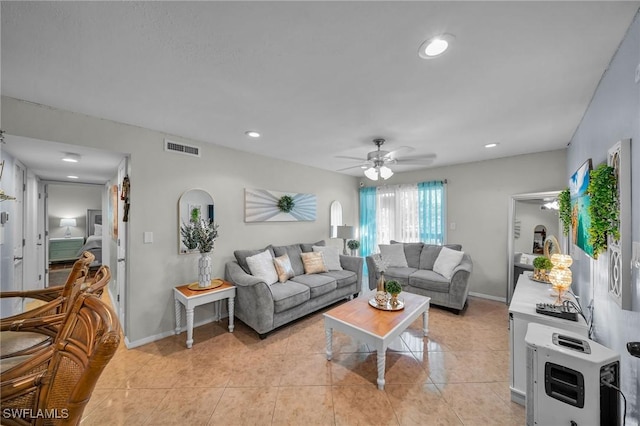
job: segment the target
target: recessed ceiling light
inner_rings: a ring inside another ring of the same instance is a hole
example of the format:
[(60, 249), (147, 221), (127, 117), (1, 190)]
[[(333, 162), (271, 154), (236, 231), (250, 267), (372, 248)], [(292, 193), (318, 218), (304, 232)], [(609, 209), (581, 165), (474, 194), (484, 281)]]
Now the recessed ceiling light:
[(80, 177), (72, 175), (68, 175), (67, 178), (72, 179), (77, 179)]
[(497, 146), (499, 144), (497, 143), (490, 143), (483, 146), (486, 148), (493, 148)]
[(80, 158), (80, 155), (73, 153), (65, 153), (62, 159), (62, 161), (75, 163), (79, 162)]
[(246, 131), (245, 134), (250, 137), (253, 138), (258, 138), (260, 137), (260, 133), (256, 131)]
[(439, 36), (434, 37), (427, 40), (422, 43), (419, 48), (419, 56), (424, 59), (429, 59), (437, 57), (443, 54), (448, 48), (452, 42), (455, 37), (449, 34), (444, 34)]

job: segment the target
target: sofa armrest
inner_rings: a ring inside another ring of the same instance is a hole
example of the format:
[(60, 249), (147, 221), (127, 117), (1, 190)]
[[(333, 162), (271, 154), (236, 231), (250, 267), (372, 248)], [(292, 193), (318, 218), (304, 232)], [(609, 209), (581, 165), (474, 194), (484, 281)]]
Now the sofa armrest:
[(379, 279), (379, 275), (373, 258), (372, 256), (366, 256), (366, 262), (368, 273), (368, 286), (371, 291), (377, 288), (377, 280)]
[(259, 333), (265, 333), (273, 329), (274, 303), (270, 287), (261, 279), (246, 273), (235, 260), (226, 263), (225, 268), (225, 279), (236, 286), (235, 313), (237, 317)]
[(357, 277), (358, 289), (360, 286), (362, 281), (363, 267), (364, 261), (362, 257), (356, 256), (340, 255), (340, 262), (343, 269), (351, 271), (357, 273)]
[(469, 291), (469, 278), (473, 268), (473, 264), (469, 255), (466, 252), (460, 264), (453, 270), (453, 274), (451, 280), (450, 289), (449, 293), (454, 300), (461, 300), (463, 307)]

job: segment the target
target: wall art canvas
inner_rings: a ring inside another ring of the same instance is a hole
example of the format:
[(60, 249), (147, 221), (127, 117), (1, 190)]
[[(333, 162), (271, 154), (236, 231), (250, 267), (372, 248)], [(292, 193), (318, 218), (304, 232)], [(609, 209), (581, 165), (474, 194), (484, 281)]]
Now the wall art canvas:
[(587, 192), (589, 181), (589, 175), (592, 168), (592, 163), (590, 158), (571, 176), (569, 188), (570, 188), (572, 214), (571, 218), (572, 224), (572, 242), (590, 256), (593, 257), (593, 247), (589, 242), (589, 230), (591, 221), (589, 213), (590, 198)]
[[(315, 221), (317, 203), (315, 195), (311, 194), (280, 192), (262, 189), (245, 189), (245, 222), (261, 222), (268, 221), (272, 222), (285, 221)], [(284, 196), (290, 196), (293, 200), (293, 206), (289, 212), (282, 211), (278, 206), (278, 202)]]

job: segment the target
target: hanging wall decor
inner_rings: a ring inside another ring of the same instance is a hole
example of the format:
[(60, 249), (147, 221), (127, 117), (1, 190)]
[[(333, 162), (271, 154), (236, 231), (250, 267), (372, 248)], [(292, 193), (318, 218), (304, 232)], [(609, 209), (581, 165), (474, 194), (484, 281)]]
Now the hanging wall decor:
[(631, 220), (631, 164), (630, 159), (631, 155), (630, 140), (626, 139), (616, 143), (608, 152), (607, 165), (613, 168), (613, 172), (616, 178), (616, 192), (618, 212), (618, 232), (616, 233), (619, 238), (614, 237), (610, 232), (607, 237), (607, 248), (609, 253), (608, 282), (608, 292), (611, 297), (623, 310), (632, 310), (631, 302), (632, 296), (631, 285), (632, 281), (631, 272), (632, 243)]
[(273, 191), (261, 189), (245, 189), (245, 222), (282, 221), (315, 221), (316, 217), (316, 196), (312, 194), (292, 193)]

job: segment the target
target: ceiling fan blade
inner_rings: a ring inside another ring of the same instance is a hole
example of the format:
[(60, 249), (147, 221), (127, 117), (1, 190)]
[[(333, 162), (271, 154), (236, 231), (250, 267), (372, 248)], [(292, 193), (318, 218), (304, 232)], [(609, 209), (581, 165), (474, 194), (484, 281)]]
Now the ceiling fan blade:
[(385, 157), (390, 158), (395, 158), (401, 153), (407, 153), (411, 152), (415, 150), (415, 148), (407, 146), (402, 146), (386, 154)]
[(407, 159), (409, 160), (398, 160), (394, 163), (400, 166), (405, 165), (423, 166), (432, 164), (433, 163), (433, 159), (416, 160), (412, 159)]
[(363, 166), (369, 167), (369, 164), (367, 163), (364, 163), (344, 168), (342, 168), (335, 171), (339, 172), (344, 171), (357, 168), (363, 168)]
[(363, 162), (364, 160), (363, 158), (348, 156), (334, 156), (334, 158), (345, 159), (352, 160), (360, 162)]

